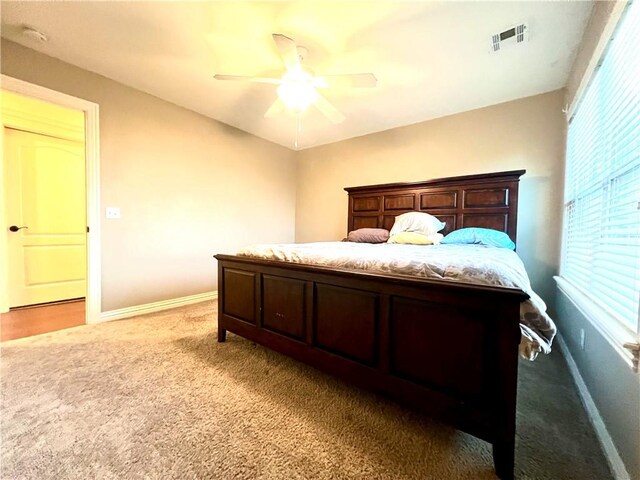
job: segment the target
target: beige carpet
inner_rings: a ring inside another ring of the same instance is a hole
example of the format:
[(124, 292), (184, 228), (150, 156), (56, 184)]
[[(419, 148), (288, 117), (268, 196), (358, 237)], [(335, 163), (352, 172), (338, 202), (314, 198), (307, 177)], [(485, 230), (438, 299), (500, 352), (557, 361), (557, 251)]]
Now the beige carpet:
[[(2, 344), (2, 378), (1, 479), (166, 479), (218, 478), (223, 479), (494, 479), (490, 445), (368, 393), (230, 334), (226, 344), (215, 343), (215, 304), (206, 303), (129, 320), (79, 327)], [(518, 479), (607, 479), (611, 477), (561, 358), (557, 353), (531, 364), (521, 362), (516, 467)]]

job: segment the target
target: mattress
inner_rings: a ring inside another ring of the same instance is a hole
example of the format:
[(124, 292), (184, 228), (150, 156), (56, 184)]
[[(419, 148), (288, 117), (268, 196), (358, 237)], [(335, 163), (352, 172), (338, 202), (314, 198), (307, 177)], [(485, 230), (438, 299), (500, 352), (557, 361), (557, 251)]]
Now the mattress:
[(556, 331), (556, 326), (546, 312), (546, 304), (533, 290), (523, 263), (515, 252), (507, 249), (478, 245), (429, 245), (373, 244), (345, 242), (319, 242), (300, 244), (261, 244), (243, 248), (236, 255), (255, 258), (353, 270), (362, 270), (370, 272), (484, 285), (519, 288), (531, 297), (520, 305), (520, 325), (521, 333), (520, 354), (525, 359), (534, 360), (540, 352), (549, 353)]

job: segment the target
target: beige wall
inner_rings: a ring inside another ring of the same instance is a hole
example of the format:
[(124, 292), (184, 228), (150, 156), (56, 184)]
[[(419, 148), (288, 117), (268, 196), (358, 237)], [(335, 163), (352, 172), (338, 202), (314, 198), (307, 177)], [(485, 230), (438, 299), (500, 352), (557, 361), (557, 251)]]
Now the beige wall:
[[(255, 238), (258, 231), (263, 242), (290, 242), (294, 240), (296, 173), (294, 152), (90, 72), (75, 67), (3, 39), (1, 69), (4, 74), (97, 103), (100, 109), (102, 236), (102, 307), (104, 311), (210, 291), (217, 289), (216, 268), (212, 255), (219, 252), (231, 252)], [(104, 220), (105, 206), (121, 207), (121, 220)]]
[(611, 1), (594, 1), (593, 8), (572, 68), (566, 85), (566, 104), (571, 106), (580, 90), (584, 88), (589, 79), (589, 71), (595, 67), (599, 60), (614, 29), (627, 3), (627, 0)]
[(551, 275), (557, 271), (561, 206), (563, 143), (562, 91), (554, 92), (298, 152), (294, 152), (113, 81), (3, 40), (2, 45), (2, 73), (101, 104), (101, 207), (118, 206), (123, 210), (121, 220), (103, 220), (103, 311), (213, 290), (217, 287), (212, 254), (231, 251), (255, 239), (254, 232), (260, 232), (260, 242), (287, 242), (296, 241), (339, 240), (346, 235), (346, 186), (403, 181), (513, 169), (526, 168), (528, 173), (522, 178), (519, 220), (518, 250), (528, 268), (535, 288), (544, 296), (550, 291)]
[(552, 292), (552, 275), (557, 272), (562, 205), (564, 142), (564, 117), (561, 111), (564, 94), (561, 90), (485, 108), (302, 151), (298, 155), (298, 189), (296, 215), (296, 241), (302, 242), (341, 239), (347, 234), (347, 195), (343, 188), (349, 186), (405, 181), (416, 181), (449, 176), (518, 169), (527, 169), (521, 180), (518, 235), (518, 252), (525, 263), (535, 290), (545, 298)]

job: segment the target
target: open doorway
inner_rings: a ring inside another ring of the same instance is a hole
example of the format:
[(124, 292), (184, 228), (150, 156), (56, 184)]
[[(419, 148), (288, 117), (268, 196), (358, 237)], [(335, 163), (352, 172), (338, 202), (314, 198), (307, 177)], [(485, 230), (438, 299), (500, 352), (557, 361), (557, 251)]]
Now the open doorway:
[(97, 105), (43, 88), (2, 76), (2, 166), (0, 176), (4, 209), (0, 214), (4, 230), (0, 244), (0, 252), (6, 261), (0, 263), (0, 315), (0, 337), (3, 341), (98, 321), (100, 309), (99, 244), (99, 193), (97, 127)]

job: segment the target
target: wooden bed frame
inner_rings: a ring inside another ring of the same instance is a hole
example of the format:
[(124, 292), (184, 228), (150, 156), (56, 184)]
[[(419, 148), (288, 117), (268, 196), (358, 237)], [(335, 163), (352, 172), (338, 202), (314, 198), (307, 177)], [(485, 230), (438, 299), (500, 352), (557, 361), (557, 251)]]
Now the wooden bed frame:
[[(502, 480), (513, 479), (520, 303), (528, 298), (522, 290), (371, 273), (217, 254), (219, 289), (218, 342), (224, 342), (229, 331), (361, 386), (419, 409), (492, 444), (496, 472)], [(391, 227), (395, 216), (408, 211), (426, 211), (447, 222), (444, 233), (463, 227), (485, 227), (504, 231), (516, 242), (518, 185), (523, 170), (415, 182), (345, 188), (349, 195), (348, 230), (366, 227)]]

